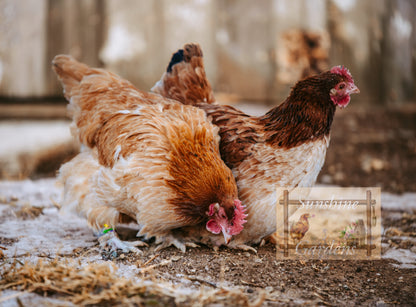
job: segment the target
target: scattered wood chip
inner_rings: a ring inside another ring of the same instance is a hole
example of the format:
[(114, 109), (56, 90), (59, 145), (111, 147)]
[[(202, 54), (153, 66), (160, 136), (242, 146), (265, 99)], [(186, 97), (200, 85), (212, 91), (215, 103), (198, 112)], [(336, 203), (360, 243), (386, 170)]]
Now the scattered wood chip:
[(39, 215), (43, 214), (43, 211), (44, 207), (34, 207), (27, 204), (20, 209), (16, 211), (15, 212), (16, 217), (20, 218), (24, 220), (33, 219), (37, 218)]
[(164, 260), (159, 263), (152, 265), (146, 267), (140, 268), (140, 271), (141, 273), (146, 272), (152, 270), (157, 267), (167, 265), (171, 263), (172, 261), (172, 259), (166, 259), (168, 260)]
[(155, 259), (160, 256), (160, 254), (156, 254), (154, 255), (147, 261), (142, 265), (144, 267), (148, 265), (150, 263)]

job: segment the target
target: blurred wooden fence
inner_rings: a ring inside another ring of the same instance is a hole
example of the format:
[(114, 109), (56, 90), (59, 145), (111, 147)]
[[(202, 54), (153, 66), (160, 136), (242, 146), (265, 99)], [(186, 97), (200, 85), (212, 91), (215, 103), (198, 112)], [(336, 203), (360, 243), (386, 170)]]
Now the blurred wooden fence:
[[(217, 91), (236, 94), (243, 100), (279, 102), (300, 75), (296, 67), (301, 61), (294, 63), (288, 62), (287, 49), (282, 40), (290, 31), (302, 29), (309, 33), (318, 33), (330, 43), (328, 66), (343, 64), (351, 70), (362, 93), (353, 100), (382, 105), (415, 101), (416, 69), (416, 0), (260, 0), (256, 1), (246, 0), (153, 0), (0, 0), (0, 96), (8, 98), (30, 99), (36, 97), (49, 97), (59, 95), (61, 90), (50, 68), (50, 62), (54, 55), (60, 53), (69, 53), (91, 65), (105, 67), (128, 79), (141, 89), (148, 90), (159, 78), (165, 69), (171, 54), (187, 42), (198, 42), (203, 46), (208, 76)], [(296, 36), (289, 35), (289, 40), (296, 43)]]

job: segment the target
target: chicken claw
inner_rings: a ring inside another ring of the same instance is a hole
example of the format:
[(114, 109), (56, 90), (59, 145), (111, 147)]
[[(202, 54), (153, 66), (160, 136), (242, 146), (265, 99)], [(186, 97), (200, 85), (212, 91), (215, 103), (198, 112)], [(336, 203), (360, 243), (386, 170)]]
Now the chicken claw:
[(256, 254), (257, 254), (257, 250), (251, 246), (243, 244), (233, 244), (232, 242), (226, 246), (232, 249), (236, 249), (246, 251), (250, 251), (255, 253)]
[(156, 241), (156, 244), (160, 244), (155, 248), (155, 251), (159, 251), (172, 245), (179, 249), (180, 250), (184, 253), (186, 252), (186, 247), (190, 247), (195, 248), (200, 246), (196, 244), (191, 242), (184, 242), (181, 240), (171, 235), (166, 235), (168, 236), (158, 237)]
[(131, 252), (137, 255), (144, 253), (139, 249), (135, 247), (140, 246), (148, 246), (147, 244), (141, 241), (138, 241), (128, 242), (120, 240), (116, 233), (113, 231), (111, 231), (104, 234), (98, 238), (99, 244), (100, 242), (100, 247), (105, 250), (109, 250), (114, 253), (117, 254), (117, 250), (121, 250), (123, 253), (127, 253)]

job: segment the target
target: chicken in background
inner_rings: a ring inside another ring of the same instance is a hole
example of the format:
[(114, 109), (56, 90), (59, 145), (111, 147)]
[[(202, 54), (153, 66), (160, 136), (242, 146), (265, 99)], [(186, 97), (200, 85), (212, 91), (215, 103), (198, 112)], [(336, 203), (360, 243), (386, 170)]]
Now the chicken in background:
[(297, 222), (292, 224), (290, 228), (290, 236), (295, 244), (297, 244), (302, 240), (309, 229), (309, 223), (308, 219), (313, 216), (308, 213), (304, 213), (306, 214), (301, 215), (298, 221)]
[(140, 240), (134, 244), (121, 241), (113, 230), (119, 223), (128, 220), (136, 221), (140, 228), (138, 235), (147, 238), (155, 237), (158, 249), (173, 245), (183, 251), (211, 234), (215, 237), (222, 233), (223, 242), (227, 243), (243, 229), (246, 217), (245, 210), (238, 198), (236, 183), (231, 171), (220, 158), (218, 128), (208, 121), (205, 112), (192, 106), (187, 106), (160, 96), (139, 91), (131, 83), (108, 71), (91, 68), (67, 55), (57, 55), (53, 61), (53, 68), (62, 84), (73, 120), (71, 131), (82, 144), (81, 153), (60, 168), (58, 180), (64, 185), (63, 209), (75, 211), (85, 217), (96, 233), (105, 232), (100, 241), (110, 249), (139, 252), (135, 246), (140, 245)]
[[(231, 106), (219, 105), (214, 101), (212, 92), (207, 95), (211, 88), (207, 80), (201, 82), (200, 77), (205, 76), (201, 48), (196, 44), (186, 44), (182, 50), (174, 54), (166, 72), (151, 90), (167, 98), (172, 98), (187, 104), (192, 104), (204, 110), (214, 125), (220, 127), (220, 149), (221, 157), (232, 170), (237, 182), (239, 197), (246, 207), (250, 218), (242, 232), (228, 246), (239, 246), (255, 244), (276, 231), (276, 187), (309, 187), (313, 186), (323, 165), (330, 138), (330, 131), (336, 107), (344, 108), (350, 103), (350, 95), (359, 92), (348, 69), (338, 66), (320, 74), (306, 78), (296, 83), (285, 101), (262, 116), (251, 116)], [(192, 101), (191, 97), (200, 97)]]
[(183, 47), (185, 48), (179, 50), (173, 55), (165, 73), (152, 89), (152, 91), (162, 94), (162, 96), (179, 101), (186, 105), (192, 105), (198, 102), (214, 103), (215, 100), (210, 83), (207, 79), (204, 67), (202, 50), (198, 44), (188, 44)]
[(290, 85), (300, 79), (324, 72), (329, 69), (329, 57), (330, 41), (329, 34), (324, 31), (311, 31), (295, 29), (291, 29), (282, 33), (279, 37), (277, 43), (277, 48), (275, 52), (275, 59), (277, 70), (277, 80), (281, 83)]

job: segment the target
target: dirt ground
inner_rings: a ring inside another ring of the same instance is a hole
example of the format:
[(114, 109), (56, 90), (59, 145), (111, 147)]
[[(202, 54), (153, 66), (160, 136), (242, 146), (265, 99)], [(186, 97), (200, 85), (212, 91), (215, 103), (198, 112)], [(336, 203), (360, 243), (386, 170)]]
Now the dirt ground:
[[(305, 261), (276, 259), (276, 246), (270, 243), (258, 248), (257, 254), (250, 252), (238, 251), (222, 248), (217, 252), (203, 246), (199, 248), (192, 248), (188, 250), (185, 257), (182, 253), (172, 247), (156, 254), (149, 248), (144, 249), (145, 253), (143, 257), (139, 259), (133, 256), (127, 256), (123, 259), (118, 258), (114, 261), (126, 264), (135, 264), (140, 267), (143, 263), (155, 265), (151, 274), (157, 278), (170, 280), (175, 283), (179, 283), (186, 279), (190, 281), (189, 285), (198, 286), (203, 285), (214, 288), (227, 287), (239, 287), (250, 297), (255, 297), (259, 295), (259, 291), (265, 291), (269, 293), (264, 303), (266, 306), (307, 304), (332, 306), (349, 305), (411, 305), (416, 304), (416, 269), (399, 268), (395, 261), (390, 259), (384, 259), (372, 261), (361, 261), (347, 260), (343, 261), (313, 260)], [(393, 247), (401, 247), (407, 249), (416, 248), (416, 212), (410, 214), (397, 211), (384, 211), (383, 216), (383, 223), (384, 229), (394, 229), (387, 232), (383, 238), (384, 250)], [(402, 234), (411, 234), (411, 238), (397, 237), (398, 232)], [(170, 259), (175, 260), (165, 265), (157, 266)]]
[[(116, 305), (129, 306), (192, 306), (197, 305), (206, 306), (291, 306), (303, 304), (320, 306), (363, 305), (369, 306), (416, 305), (416, 268), (403, 268), (398, 261), (387, 259), (364, 261), (347, 260), (343, 261), (314, 260), (304, 261), (276, 259), (276, 247), (270, 243), (258, 248), (257, 253), (232, 250), (225, 248), (216, 251), (204, 246), (188, 249), (186, 255), (174, 248), (168, 248), (159, 252), (154, 252), (154, 244), (142, 249), (143, 255), (126, 254), (120, 253), (114, 258), (100, 251), (97, 244), (88, 247), (74, 248), (71, 253), (54, 255), (44, 252), (37, 255), (43, 262), (52, 262), (40, 271), (47, 271), (54, 267), (53, 262), (65, 263), (70, 259), (75, 260), (77, 266), (88, 257), (88, 262), (97, 263), (101, 262), (114, 264), (119, 270), (128, 270), (130, 278), (145, 280), (167, 287), (165, 283), (198, 292), (198, 298), (185, 296), (178, 301), (177, 294), (156, 293), (148, 294), (139, 292), (100, 298), (95, 306), (112, 306)], [(50, 278), (36, 276), (36, 267), (29, 267), (26, 271), (13, 279), (9, 279), (11, 270), (6, 268), (14, 261), (24, 262), (25, 257), (21, 255), (16, 257), (4, 258), (0, 260), (0, 270), (3, 280), (0, 284), (0, 289), (11, 283), (18, 284), (20, 279), (22, 286), (13, 288), (38, 293), (37, 298), (58, 300), (37, 301), (33, 303), (33, 297), (19, 299), (17, 304), (9, 304), (4, 306), (33, 306), (46, 303), (50, 306), (60, 306), (72, 301), (68, 292), (60, 293), (54, 284), (66, 279), (69, 285), (68, 273), (62, 272), (62, 268)], [(383, 246), (387, 249), (398, 247), (409, 249), (415, 248), (416, 224), (416, 214), (404, 213), (396, 210), (383, 212), (384, 228), (392, 230), (383, 237)], [(14, 242), (5, 238), (0, 238), (0, 245), (7, 249)], [(88, 297), (102, 293), (103, 289), (98, 286), (84, 296)], [(131, 235), (127, 228), (119, 232), (125, 240)], [(215, 291), (213, 296), (204, 302), (202, 298), (208, 291)], [(76, 226), (71, 229), (71, 233), (86, 232), (82, 227), (78, 230)], [(94, 274), (94, 284), (102, 277), (97, 270)], [(75, 305), (83, 305), (88, 299), (79, 301)], [(116, 272), (110, 272), (117, 279)], [(72, 290), (77, 289), (76, 282)]]
[[(143, 255), (120, 254), (116, 257), (100, 252), (94, 239), (80, 237), (79, 241), (68, 247), (69, 252), (56, 253), (34, 252), (38, 260), (63, 262), (72, 259), (81, 262), (100, 262), (111, 263), (137, 282), (144, 280), (153, 285), (144, 292), (137, 287), (131, 292), (104, 297), (92, 303), (85, 299), (74, 300), (70, 291), (63, 293), (56, 287), (53, 278), (39, 279), (35, 269), (29, 267), (30, 274), (24, 276), (25, 282), (19, 282), (23, 275), (13, 275), (13, 265), (22, 266), (27, 260), (34, 261), (29, 254), (13, 255), (7, 253), (23, 236), (2, 235), (0, 230), (0, 273), (3, 280), (0, 284), (0, 305), (11, 306), (33, 306), (46, 303), (42, 299), (49, 298), (46, 302), (49, 306), (97, 305), (102, 306), (124, 305), (181, 306), (236, 306), (290, 306), (303, 304), (321, 306), (360, 305), (380, 306), (401, 305), (407, 306), (416, 305), (416, 265), (405, 265), (398, 261), (384, 257), (380, 260), (345, 261), (311, 260), (304, 261), (292, 260), (280, 260), (276, 258), (276, 247), (270, 243), (257, 248), (257, 253), (232, 250), (225, 248), (215, 251), (207, 247), (191, 248), (184, 254), (172, 247), (155, 253), (153, 245), (143, 248)], [(383, 192), (401, 193), (416, 192), (416, 109), (409, 108), (404, 110), (373, 110), (347, 109), (337, 113), (332, 130), (332, 138), (325, 165), (319, 177), (318, 182), (343, 186), (381, 186)], [(401, 252), (410, 257), (410, 263), (416, 263), (416, 209), (404, 209), (394, 203), (388, 208), (382, 210), (382, 252)], [(19, 203), (19, 197), (11, 199), (8, 195), (0, 195), (3, 208), (1, 222), (4, 226), (13, 219), (18, 222), (24, 219), (28, 223), (42, 219), (44, 215), (52, 214), (50, 223), (61, 223), (55, 217), (56, 213), (48, 213), (44, 210), (27, 217), (9, 213), (18, 209), (10, 203)], [(89, 232), (87, 227), (75, 224), (63, 232), (62, 240)], [(187, 288), (187, 292), (179, 299), (176, 294), (159, 291), (155, 285), (162, 285), (162, 288), (176, 287)], [(40, 204), (51, 207), (50, 195), (37, 195)], [(109, 286), (94, 286), (87, 296), (98, 295)], [(125, 230), (120, 233), (125, 239), (132, 235)], [(36, 297), (28, 296), (29, 292), (37, 293)], [(81, 241), (89, 242), (82, 246)]]

